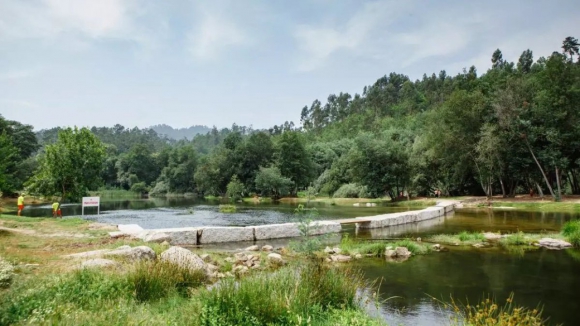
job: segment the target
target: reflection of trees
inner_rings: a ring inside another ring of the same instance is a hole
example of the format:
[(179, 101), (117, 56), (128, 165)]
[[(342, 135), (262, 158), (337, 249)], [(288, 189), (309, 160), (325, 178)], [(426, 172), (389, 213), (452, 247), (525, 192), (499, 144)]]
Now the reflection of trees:
[[(526, 253), (523, 257), (509, 254), (498, 249), (491, 249), (480, 251), (455, 249), (446, 253), (433, 253), (426, 256), (417, 256), (403, 263), (388, 263), (382, 261), (364, 265), (363, 269), (369, 279), (383, 278), (379, 291), (382, 298), (397, 296), (402, 298), (390, 300), (384, 304), (384, 309), (396, 309), (409, 314), (417, 314), (425, 304), (432, 306), (428, 310), (437, 308), (437, 303), (428, 300), (428, 295), (447, 301), (450, 295), (463, 302), (467, 301), (473, 303), (489, 294), (503, 301), (513, 290), (517, 304), (533, 308), (540, 303), (544, 305), (545, 314), (553, 322), (563, 322), (573, 320), (578, 303), (577, 291), (580, 287), (580, 280), (577, 276), (580, 269), (580, 252), (574, 250), (554, 251), (540, 250)], [(574, 254), (579, 260), (573, 260)]]

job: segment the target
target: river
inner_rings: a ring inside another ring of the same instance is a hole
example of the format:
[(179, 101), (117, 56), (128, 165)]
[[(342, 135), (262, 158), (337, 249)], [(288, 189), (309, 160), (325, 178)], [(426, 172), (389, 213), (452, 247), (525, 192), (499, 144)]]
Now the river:
[[(450, 294), (460, 301), (474, 303), (486, 295), (490, 295), (503, 300), (513, 291), (516, 303), (533, 309), (539, 304), (543, 306), (544, 315), (550, 318), (550, 324), (577, 325), (580, 305), (580, 250), (551, 251), (542, 249), (523, 253), (511, 253), (499, 248), (480, 249), (451, 247), (449, 251), (413, 257), (404, 263), (388, 262), (382, 259), (368, 258), (352, 263), (360, 268), (369, 280), (380, 280), (377, 285), (382, 302), (376, 312), (392, 325), (439, 325), (448, 323), (448, 316), (431, 297), (448, 301)], [(284, 204), (239, 204), (237, 213), (229, 214), (219, 213), (217, 204), (185, 198), (166, 199), (111, 200), (102, 202), (101, 215), (95, 215), (96, 211), (84, 217), (90, 220), (119, 224), (138, 224), (145, 228), (157, 228), (214, 225), (235, 225), (240, 226), (293, 221), (296, 205)], [(443, 233), (457, 233), (465, 230), (472, 231), (515, 232), (519, 230), (529, 232), (558, 231), (564, 222), (578, 218), (578, 214), (533, 212), (512, 210), (462, 209), (449, 216), (402, 226), (358, 232), (352, 227), (346, 227), (343, 231), (355, 237), (367, 240), (400, 237), (424, 237), (430, 234)], [(315, 206), (321, 219), (333, 219), (375, 215), (404, 210), (411, 210), (415, 208), (379, 206), (371, 207), (334, 206), (319, 204)], [(50, 205), (26, 207), (24, 214), (28, 216), (50, 216)], [(80, 205), (63, 205), (63, 215), (80, 215)], [(237, 244), (227, 248), (241, 247)]]

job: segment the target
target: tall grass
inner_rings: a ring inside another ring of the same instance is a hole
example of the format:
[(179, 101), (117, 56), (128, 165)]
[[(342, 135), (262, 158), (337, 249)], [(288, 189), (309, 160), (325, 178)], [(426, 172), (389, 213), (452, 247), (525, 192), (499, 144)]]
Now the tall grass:
[(128, 280), (134, 291), (135, 299), (140, 302), (151, 301), (155, 301), (169, 296), (174, 292), (183, 297), (188, 297), (191, 292), (190, 290), (203, 284), (206, 280), (205, 270), (194, 271), (169, 262), (157, 261), (155, 262), (143, 262), (137, 265), (135, 269), (128, 275)]
[(406, 239), (393, 242), (379, 241), (355, 241), (346, 235), (341, 239), (340, 249), (346, 253), (352, 254), (356, 254), (356, 253), (373, 255), (381, 258), (384, 254), (387, 246), (398, 247), (406, 247), (412, 254), (417, 255), (425, 254), (431, 251), (431, 247), (427, 245), (421, 244), (411, 240)]
[(202, 292), (200, 298), (202, 304), (201, 325), (295, 325), (299, 320), (316, 319), (333, 309), (358, 309), (357, 289), (364, 284), (362, 274), (351, 270), (345, 271), (331, 268), (315, 263), (308, 263), (297, 271), (288, 268), (282, 269), (272, 274), (262, 273), (243, 280), (239, 282), (229, 279), (222, 282), (211, 291)]
[(546, 325), (546, 319), (542, 317), (542, 310), (538, 307), (532, 310), (518, 306), (514, 302), (514, 296), (512, 292), (503, 305), (503, 306), (493, 299), (488, 297), (483, 299), (474, 305), (460, 303), (452, 298), (450, 303), (444, 304), (445, 308), (450, 308), (453, 313), (451, 320), (451, 325), (489, 326), (496, 325), (540, 326)]
[(574, 221), (570, 221), (565, 223), (562, 228), (561, 232), (568, 240), (574, 247), (579, 247), (580, 249), (580, 220), (576, 220)]
[(235, 213), (237, 210), (236, 206), (234, 205), (219, 205), (219, 212), (226, 213)]

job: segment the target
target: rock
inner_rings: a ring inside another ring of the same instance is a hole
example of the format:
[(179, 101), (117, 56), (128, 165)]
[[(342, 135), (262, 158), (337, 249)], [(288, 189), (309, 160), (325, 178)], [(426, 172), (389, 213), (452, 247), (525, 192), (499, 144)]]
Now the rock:
[(356, 259), (360, 259), (364, 257), (360, 254), (357, 254), (353, 257)]
[(349, 262), (352, 258), (349, 256), (337, 254), (338, 255), (334, 255), (330, 256), (331, 260), (334, 262)]
[(224, 278), (227, 276), (223, 273), (217, 273), (217, 278), (221, 278), (219, 279)]
[(117, 226), (119, 231), (129, 235), (137, 235), (143, 231), (144, 231), (143, 228), (136, 224), (128, 224), (124, 225), (122, 224)]
[(259, 262), (257, 262), (250, 268), (255, 269), (259, 269), (261, 266)]
[[(387, 258), (391, 258), (396, 257), (396, 251), (392, 249), (386, 249), (385, 252), (385, 257)], [(389, 248), (388, 246), (387, 248)]]
[(225, 276), (228, 277), (234, 277), (234, 274), (233, 273), (228, 271), (228, 272), (225, 273)]
[(476, 243), (472, 245), (473, 247), (478, 248), (482, 248), (486, 247), (486, 244), (484, 243)]
[(171, 241), (171, 237), (168, 234), (161, 232), (157, 233), (154, 233), (146, 235), (143, 240), (145, 242), (149, 242), (158, 243), (167, 242)]
[(337, 247), (335, 247), (334, 249), (333, 247), (333, 251), (335, 254), (339, 254), (341, 253), (341, 249)]
[(255, 245), (253, 245), (244, 249), (246, 251), (259, 251), (259, 246)]
[(421, 242), (422, 240), (419, 236), (416, 240), (417, 242)]
[(260, 249), (263, 251), (269, 252), (273, 250), (273, 247), (270, 245), (265, 245)]
[(164, 241), (160, 244), (163, 246), (170, 246), (170, 243), (168, 241)]
[(571, 248), (572, 246), (571, 244), (565, 241), (557, 239), (549, 238), (543, 238), (538, 241), (539, 246), (545, 247), (549, 249), (558, 249)]
[(325, 253), (330, 254), (334, 254), (334, 250), (327, 246), (324, 250)]
[(283, 238), (300, 237), (300, 231), (297, 223), (284, 223), (282, 224), (272, 224), (256, 226), (253, 227), (254, 231), (255, 239), (258, 240), (274, 239)]
[(239, 274), (243, 274), (247, 273), (249, 269), (248, 268), (247, 266), (239, 265), (240, 266), (236, 266), (233, 270), (234, 273)]
[(283, 265), (285, 262), (280, 254), (275, 253), (271, 253), (269, 254), (268, 254), (267, 258), (269, 262), (280, 265)]
[(329, 263), (333, 261), (331, 259), (327, 257), (326, 259), (325, 257), (325, 262), (328, 262)]
[(227, 257), (223, 260), (230, 263), (235, 263), (235, 260), (231, 257)]
[(212, 264), (206, 264), (206, 271), (208, 275), (212, 274), (218, 271), (219, 269), (220, 268)]
[(400, 258), (410, 257), (413, 254), (405, 247), (397, 247), (396, 249), (395, 247), (396, 256)]
[(97, 258), (88, 260), (82, 262), (79, 267), (80, 269), (87, 268), (95, 268), (112, 267), (116, 267), (120, 266), (120, 264), (112, 260), (99, 258)]
[(114, 232), (109, 232), (110, 237), (114, 239), (120, 238), (126, 236), (127, 234), (123, 232), (119, 231), (112, 231)]
[(83, 258), (94, 258), (103, 256), (106, 253), (111, 251), (111, 249), (103, 249), (101, 250), (96, 250), (66, 255), (62, 256), (64, 258), (70, 258), (74, 259)]
[(501, 238), (502, 236), (498, 234), (489, 232), (486, 232), (482, 234), (484, 236), (486, 240), (497, 240)]
[(436, 251), (440, 251), (441, 249), (441, 245), (439, 244), (434, 244), (432, 247), (432, 249)]
[(156, 254), (150, 247), (144, 246), (138, 246), (132, 248), (128, 246), (124, 246), (109, 252), (105, 253), (104, 256), (109, 257), (118, 257), (128, 259), (133, 261), (150, 260), (156, 260)]
[(124, 246), (121, 246), (115, 249), (116, 250), (122, 250), (131, 249), (131, 246), (127, 245), (122, 245)]
[(174, 246), (163, 252), (160, 256), (161, 261), (169, 262), (177, 265), (183, 268), (186, 268), (192, 270), (206, 270), (206, 263), (197, 255), (186, 249), (179, 247)]
[(247, 261), (248, 260), (248, 256), (245, 253), (241, 252), (239, 253), (234, 254), (234, 259), (236, 263), (242, 263)]
[(200, 258), (205, 262), (211, 262), (211, 258), (209, 254), (203, 254), (199, 256), (201, 257)]

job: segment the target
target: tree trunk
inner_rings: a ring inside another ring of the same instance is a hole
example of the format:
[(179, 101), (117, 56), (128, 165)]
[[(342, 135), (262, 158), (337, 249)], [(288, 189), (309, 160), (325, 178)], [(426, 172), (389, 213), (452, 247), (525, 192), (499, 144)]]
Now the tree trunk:
[(535, 185), (536, 184), (538, 191), (538, 193), (541, 199), (542, 198), (544, 197), (543, 191), (538, 183), (536, 181)]
[(503, 182), (503, 181), (500, 176), (499, 180), (501, 187), (502, 193), (502, 197), (505, 198), (507, 197), (506, 194), (505, 188)]
[(540, 164), (532, 150), (532, 149), (527, 140), (528, 139), (524, 139), (525, 142), (532, 156), (538, 167), (541, 172), (545, 182), (550, 192), (550, 193), (554, 199), (555, 201), (556, 199), (556, 197), (552, 188)]
[(557, 189), (558, 191), (556, 201), (561, 201), (561, 192), (560, 179), (559, 170), (557, 166), (556, 167), (556, 177)]

